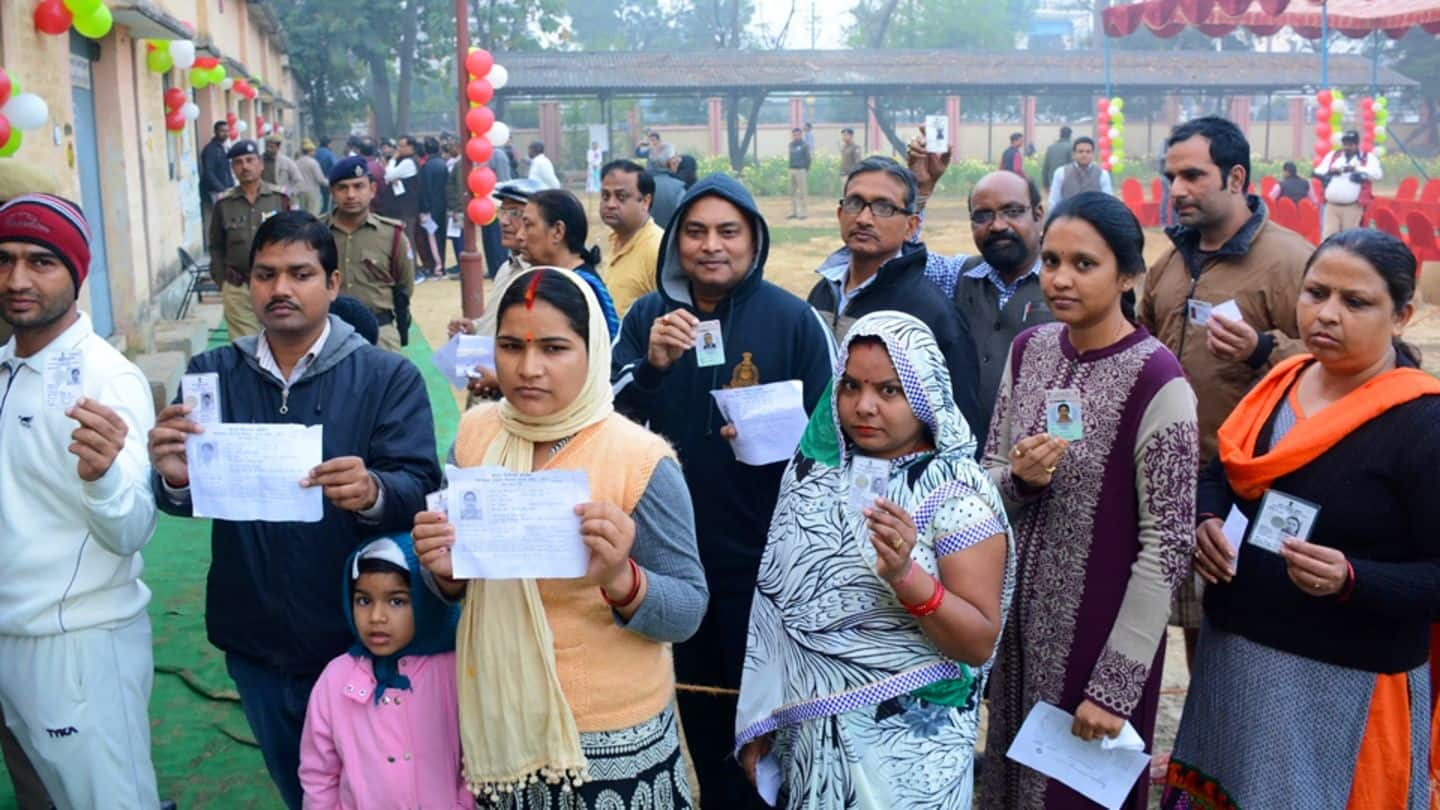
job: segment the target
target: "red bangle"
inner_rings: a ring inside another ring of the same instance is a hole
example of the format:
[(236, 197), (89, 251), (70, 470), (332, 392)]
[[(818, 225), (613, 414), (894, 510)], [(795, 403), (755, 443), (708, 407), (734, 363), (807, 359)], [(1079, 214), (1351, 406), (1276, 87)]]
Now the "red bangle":
[(930, 615), (937, 611), (943, 600), (946, 592), (944, 586), (938, 578), (932, 577), (935, 587), (934, 591), (929, 599), (924, 603), (917, 605), (901, 604), (909, 614), (918, 618), (922, 618)]
[(641, 585), (641, 572), (633, 558), (627, 558), (633, 580), (631, 589), (623, 600), (615, 601), (610, 598), (603, 587), (600, 588), (602, 598), (611, 608), (623, 608), (632, 603), (638, 596)]
[(1337, 599), (1342, 602), (1347, 601), (1353, 593), (1355, 582), (1355, 573), (1352, 565), (1347, 559), (1347, 577), (1341, 591), (1337, 596)]

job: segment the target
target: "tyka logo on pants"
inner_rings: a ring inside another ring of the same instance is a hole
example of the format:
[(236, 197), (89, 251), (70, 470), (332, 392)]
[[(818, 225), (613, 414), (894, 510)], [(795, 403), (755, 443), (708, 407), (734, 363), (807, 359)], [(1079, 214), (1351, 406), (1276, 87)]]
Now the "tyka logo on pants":
[(62, 738), (74, 735), (79, 733), (78, 729), (72, 726), (56, 729), (45, 729), (51, 738)]

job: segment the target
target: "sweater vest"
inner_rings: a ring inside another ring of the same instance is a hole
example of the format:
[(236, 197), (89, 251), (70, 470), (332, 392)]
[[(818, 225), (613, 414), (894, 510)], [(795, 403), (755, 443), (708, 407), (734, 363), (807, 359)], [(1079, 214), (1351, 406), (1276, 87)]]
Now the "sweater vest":
[[(611, 731), (632, 727), (660, 713), (674, 698), (675, 682), (670, 646), (619, 627), (596, 584), (583, 579), (544, 579), (537, 582), (554, 643), (554, 654), (561, 687), (580, 732)], [(587, 473), (592, 501), (613, 503), (632, 515), (660, 459), (674, 455), (665, 440), (615, 413), (603, 420), (580, 431), (542, 469), (547, 470), (581, 470)], [(498, 406), (469, 411), (458, 428), (454, 454), (459, 467), (481, 466), (488, 446), (501, 432)]]

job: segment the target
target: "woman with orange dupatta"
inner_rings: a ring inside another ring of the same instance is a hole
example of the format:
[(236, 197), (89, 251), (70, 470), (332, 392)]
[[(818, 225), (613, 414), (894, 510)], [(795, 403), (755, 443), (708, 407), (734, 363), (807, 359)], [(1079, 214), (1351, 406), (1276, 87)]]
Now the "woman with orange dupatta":
[[(1206, 580), (1205, 617), (1162, 806), (1169, 808), (1348, 808), (1368, 810), (1424, 810), (1428, 806), (1430, 713), (1428, 663), (1430, 622), (1440, 611), (1440, 384), (1418, 369), (1418, 353), (1398, 339), (1414, 311), (1415, 258), (1402, 242), (1377, 230), (1340, 231), (1320, 245), (1306, 269), (1297, 311), (1301, 335), (1310, 353), (1281, 362), (1245, 397), (1219, 431), (1220, 457), (1201, 479), (1195, 569)], [(1239, 532), (1232, 508), (1249, 523)]]

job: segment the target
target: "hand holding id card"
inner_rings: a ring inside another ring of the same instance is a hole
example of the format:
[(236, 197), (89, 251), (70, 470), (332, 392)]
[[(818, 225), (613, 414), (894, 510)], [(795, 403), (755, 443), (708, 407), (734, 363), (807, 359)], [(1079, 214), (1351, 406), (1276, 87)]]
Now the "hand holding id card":
[(218, 372), (186, 374), (182, 377), (182, 402), (191, 408), (190, 419), (198, 424), (205, 425), (219, 424), (222, 420), (221, 414)]
[(1079, 391), (1072, 389), (1055, 389), (1046, 392), (1046, 408), (1047, 432), (1050, 436), (1068, 441), (1076, 441), (1083, 438), (1083, 402)]
[(725, 363), (725, 354), (720, 321), (716, 320), (700, 321), (696, 328), (695, 337), (696, 365), (702, 368), (720, 365)]
[(1262, 498), (1256, 517), (1251, 523), (1251, 531), (1247, 542), (1278, 554), (1286, 538), (1308, 541), (1320, 510), (1319, 505), (1289, 495), (1271, 488)]
[(47, 357), (44, 370), (46, 408), (68, 409), (83, 396), (83, 385), (81, 376), (82, 360), (81, 353), (77, 350), (58, 352)]
[(850, 469), (850, 482), (849, 504), (850, 508), (863, 514), (863, 510), (875, 508), (877, 499), (885, 496), (890, 469), (890, 461), (883, 459), (857, 455), (852, 458)]

